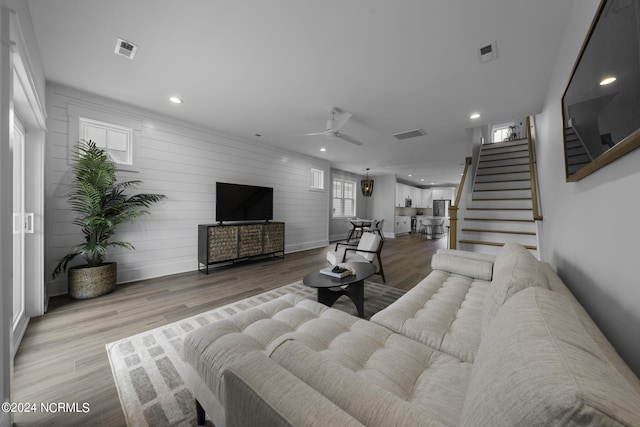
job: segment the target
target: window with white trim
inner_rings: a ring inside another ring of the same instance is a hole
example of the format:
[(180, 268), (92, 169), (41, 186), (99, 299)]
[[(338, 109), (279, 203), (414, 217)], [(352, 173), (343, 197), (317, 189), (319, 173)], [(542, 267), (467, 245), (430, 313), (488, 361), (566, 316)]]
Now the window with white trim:
[(315, 191), (324, 191), (324, 170), (317, 169), (313, 168), (310, 168), (310, 178), (309, 189)]
[(356, 182), (340, 179), (334, 179), (333, 183), (332, 208), (333, 218), (344, 217), (350, 217), (355, 216), (356, 208)]
[(87, 141), (91, 140), (95, 142), (97, 146), (105, 149), (115, 163), (121, 165), (133, 165), (133, 129), (109, 123), (79, 117), (79, 134), (80, 138)]
[(506, 123), (492, 126), (492, 142), (497, 142), (508, 141), (511, 133), (510, 127), (513, 127), (514, 122), (509, 122), (511, 123)]

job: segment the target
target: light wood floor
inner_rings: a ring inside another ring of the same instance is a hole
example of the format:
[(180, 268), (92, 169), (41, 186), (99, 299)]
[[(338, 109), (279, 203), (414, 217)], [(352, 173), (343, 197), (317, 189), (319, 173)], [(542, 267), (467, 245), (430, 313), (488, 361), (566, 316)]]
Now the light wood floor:
[[(15, 359), (12, 392), (12, 402), (33, 402), (39, 406), (41, 402), (89, 403), (89, 413), (27, 414), (16, 414), (14, 420), (17, 426), (45, 425), (50, 426), (121, 426), (125, 423), (105, 349), (105, 344), (299, 280), (308, 272), (326, 266), (325, 254), (328, 247), (285, 255), (285, 259), (270, 259), (219, 268), (207, 275), (196, 271), (119, 285), (114, 293), (90, 300), (76, 301), (64, 296), (51, 298), (48, 312), (43, 316), (31, 320)], [(446, 246), (446, 240), (424, 240), (414, 234), (386, 240), (382, 252), (387, 285), (407, 290), (411, 288), (431, 271), (430, 266), (431, 256), (438, 249)], [(382, 283), (380, 276), (374, 275), (371, 280)]]

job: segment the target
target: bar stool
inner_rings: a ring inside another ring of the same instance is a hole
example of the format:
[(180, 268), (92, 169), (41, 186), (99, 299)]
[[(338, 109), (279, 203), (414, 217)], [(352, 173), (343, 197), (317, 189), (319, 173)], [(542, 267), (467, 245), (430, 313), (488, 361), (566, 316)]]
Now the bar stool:
[(419, 233), (421, 237), (426, 237), (424, 238), (430, 239), (433, 233), (433, 229), (432, 225), (431, 220), (427, 219), (420, 219), (419, 222)]
[(444, 235), (444, 229), (443, 225), (445, 221), (443, 217), (442, 219), (436, 219), (434, 222), (433, 231), (436, 238), (441, 237)]

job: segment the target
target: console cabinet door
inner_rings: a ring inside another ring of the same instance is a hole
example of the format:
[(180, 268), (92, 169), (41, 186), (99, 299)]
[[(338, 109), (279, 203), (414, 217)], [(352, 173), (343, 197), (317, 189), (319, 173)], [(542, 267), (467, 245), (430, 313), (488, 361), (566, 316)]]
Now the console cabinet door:
[(220, 227), (208, 227), (208, 262), (210, 263), (238, 258), (238, 227), (234, 226)]
[(267, 254), (271, 253), (284, 252), (284, 223), (269, 223), (264, 225), (264, 253)]
[(240, 258), (260, 255), (263, 253), (262, 248), (263, 242), (262, 238), (263, 230), (263, 224), (256, 224), (254, 225), (243, 225), (239, 227), (238, 254)]

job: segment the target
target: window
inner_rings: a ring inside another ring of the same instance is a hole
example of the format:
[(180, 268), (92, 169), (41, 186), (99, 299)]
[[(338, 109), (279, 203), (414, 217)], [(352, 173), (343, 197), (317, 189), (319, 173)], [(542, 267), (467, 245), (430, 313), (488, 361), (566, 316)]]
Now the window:
[(493, 135), (492, 142), (499, 142), (503, 141), (508, 140), (509, 135), (509, 131), (508, 126), (503, 127), (495, 128), (493, 130)]
[(105, 149), (115, 163), (121, 165), (133, 165), (133, 129), (104, 122), (79, 117), (79, 124), (80, 128), (79, 130), (80, 138), (87, 141), (91, 140), (95, 142), (97, 146)]
[(324, 191), (324, 170), (312, 168), (310, 170), (310, 178), (309, 189), (317, 191)]
[(348, 217), (355, 216), (356, 196), (356, 182), (339, 179), (333, 179), (333, 217)]

